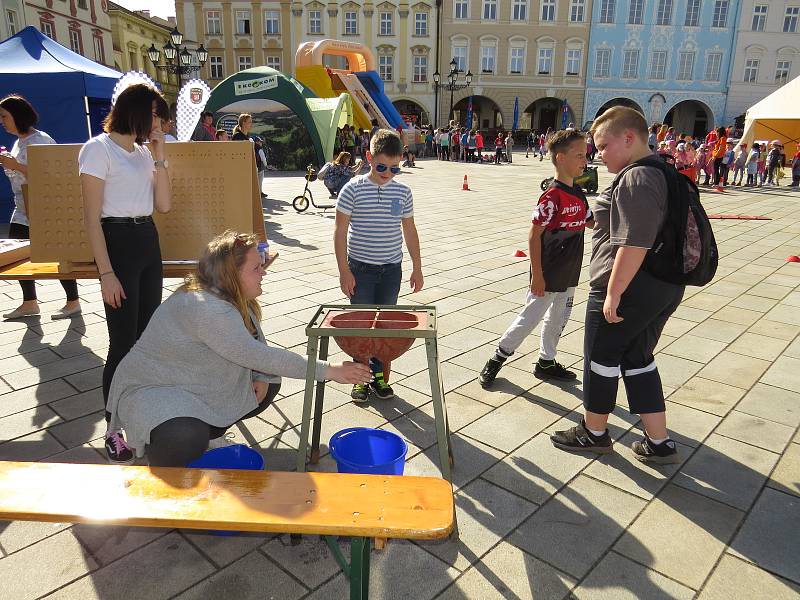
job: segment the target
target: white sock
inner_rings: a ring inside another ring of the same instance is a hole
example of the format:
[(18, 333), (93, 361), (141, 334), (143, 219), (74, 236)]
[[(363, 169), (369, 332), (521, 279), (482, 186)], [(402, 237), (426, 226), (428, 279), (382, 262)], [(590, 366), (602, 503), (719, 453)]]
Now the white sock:
[(659, 445), (669, 439), (669, 437), (667, 437), (660, 439), (656, 439), (649, 436), (648, 437), (649, 441), (653, 443), (654, 444)]
[(588, 431), (593, 435), (596, 437), (602, 437), (606, 432), (606, 430), (598, 431), (592, 430), (587, 428), (587, 432)]

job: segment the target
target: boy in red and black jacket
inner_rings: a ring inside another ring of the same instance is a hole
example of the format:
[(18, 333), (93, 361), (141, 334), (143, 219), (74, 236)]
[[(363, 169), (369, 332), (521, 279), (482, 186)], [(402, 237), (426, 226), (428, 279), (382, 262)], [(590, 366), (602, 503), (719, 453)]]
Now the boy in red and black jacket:
[(533, 212), (529, 234), (530, 282), (525, 306), (501, 338), (497, 349), (480, 373), (480, 384), (485, 388), (491, 385), (503, 365), (544, 317), (539, 358), (533, 374), (540, 379), (574, 380), (577, 376), (555, 360), (558, 341), (570, 315), (581, 268), (584, 245), (584, 228), (594, 224), (586, 198), (580, 188), (574, 186), (574, 179), (583, 173), (586, 165), (586, 143), (583, 134), (574, 130), (560, 130), (548, 140), (551, 159), (555, 166), (555, 181), (541, 196)]

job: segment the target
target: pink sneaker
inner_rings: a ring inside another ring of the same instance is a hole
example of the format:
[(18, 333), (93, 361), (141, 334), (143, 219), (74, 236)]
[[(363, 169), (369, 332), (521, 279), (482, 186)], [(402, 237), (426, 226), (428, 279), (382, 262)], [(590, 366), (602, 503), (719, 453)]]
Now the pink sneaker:
[(116, 464), (133, 464), (135, 457), (134, 452), (126, 443), (122, 433), (118, 431), (106, 433), (105, 442), (105, 446), (109, 462)]

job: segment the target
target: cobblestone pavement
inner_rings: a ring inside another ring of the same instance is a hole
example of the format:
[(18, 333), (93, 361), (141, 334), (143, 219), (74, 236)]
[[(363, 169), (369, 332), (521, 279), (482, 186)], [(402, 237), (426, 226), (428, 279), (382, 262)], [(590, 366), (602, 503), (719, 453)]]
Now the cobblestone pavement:
[[(514, 249), (525, 247), (530, 212), (549, 165), (517, 154), (513, 165), (462, 165), (423, 160), (399, 177), (413, 187), (423, 251), (425, 290), (400, 298), (403, 303), (436, 303), (440, 316), (440, 345), (456, 463), (455, 478), (460, 539), (436, 543), (390, 542), (384, 551), (373, 551), (372, 597), (377, 599), (610, 598), (796, 598), (800, 592), (800, 265), (785, 262), (787, 255), (800, 253), (799, 194), (767, 189), (702, 194), (709, 212), (766, 215), (771, 221), (713, 221), (722, 257), (717, 279), (705, 288), (691, 288), (662, 336), (657, 359), (668, 394), (668, 423), (680, 448), (682, 464), (650, 469), (632, 458), (628, 445), (638, 434), (638, 420), (625, 410), (624, 391), (610, 423), (617, 453), (599, 459), (555, 451), (547, 435), (580, 419), (581, 386), (554, 386), (531, 376), (539, 340), (533, 335), (502, 371), (492, 391), (483, 391), (476, 374), (524, 300), (528, 269), (526, 259), (513, 258)], [(186, 531), (2, 521), (0, 531), (0, 586), (4, 598), (144, 599), (173, 598), (346, 598), (346, 582), (323, 542), (309, 536), (293, 547), (286, 536), (256, 535), (221, 537)], [(39, 284), (42, 319), (0, 323), (0, 460), (103, 462), (100, 375), (108, 341), (98, 283), (85, 281), (80, 286), (85, 315), (69, 323), (48, 319), (64, 298), (58, 283)], [(300, 175), (268, 177), (266, 209), (268, 234), (281, 255), (265, 278), (264, 325), (271, 343), (305, 352), (304, 326), (319, 303), (342, 301), (332, 249), (333, 210), (296, 214), (289, 202), (304, 187)], [(410, 442), (406, 474), (437, 474), (433, 416), (423, 348), (418, 345), (393, 364), (397, 400), (352, 405), (346, 386), (329, 386), (322, 438), (351, 425), (378, 426), (400, 433)], [(235, 429), (236, 439), (261, 450), (271, 470), (293, 469), (302, 403), (302, 382), (286, 379), (278, 401), (262, 415)], [(559, 360), (577, 367), (581, 363), (587, 267), (559, 348)], [(16, 282), (0, 282), (0, 311), (12, 310), (22, 295)], [(318, 468), (333, 471), (332, 459), (325, 455)], [(468, 174), (471, 191), (460, 191), (464, 173)], [(166, 294), (179, 284), (171, 279)]]

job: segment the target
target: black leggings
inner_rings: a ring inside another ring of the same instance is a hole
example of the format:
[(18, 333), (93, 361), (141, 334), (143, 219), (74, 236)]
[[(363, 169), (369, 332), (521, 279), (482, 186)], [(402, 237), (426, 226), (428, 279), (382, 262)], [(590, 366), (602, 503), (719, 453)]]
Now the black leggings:
[(721, 157), (719, 158), (715, 158), (713, 162), (714, 174), (712, 183), (715, 185), (723, 184), (722, 177), (722, 169), (723, 165), (722, 162), (723, 158)]
[[(11, 239), (29, 239), (30, 235), (29, 226), (18, 223), (11, 223), (9, 226), (8, 237)], [(22, 289), (24, 301), (36, 300), (37, 298), (34, 280), (20, 280), (19, 282)], [(79, 299), (77, 284), (75, 280), (62, 280), (60, 282), (65, 291), (67, 301), (74, 301)]]
[[(129, 223), (103, 223), (102, 227), (112, 268), (122, 287), (126, 297), (119, 308), (114, 308), (105, 302), (104, 306), (109, 336), (109, 348), (102, 379), (104, 403), (107, 405), (109, 391), (116, 368), (142, 334), (161, 301), (163, 281), (162, 262), (158, 234), (154, 222), (135, 224)], [(106, 411), (106, 421), (110, 420), (110, 414)]]
[[(199, 419), (191, 417), (177, 417), (161, 423), (150, 432), (150, 442), (145, 448), (145, 452), (148, 458), (150, 466), (162, 466), (184, 467), (199, 457), (208, 449), (209, 441), (223, 436), (232, 424), (227, 427), (219, 427), (213, 426)], [(254, 410), (243, 416), (240, 420), (255, 417), (266, 409), (276, 396), (280, 388), (280, 384), (269, 384), (265, 398)]]
[(667, 320), (678, 307), (683, 297), (684, 287), (664, 282), (641, 270), (634, 277), (621, 299), (618, 310), (624, 321), (612, 324), (605, 320), (603, 309), (606, 293), (606, 289), (591, 289), (588, 300), (585, 321), (583, 386), (584, 406), (588, 411), (599, 414), (610, 414), (614, 409), (620, 375), (625, 383), (630, 412), (636, 414), (658, 413), (665, 410), (663, 389), (653, 353)]

